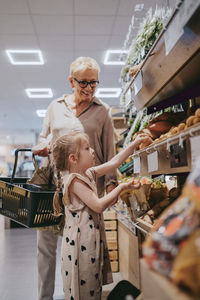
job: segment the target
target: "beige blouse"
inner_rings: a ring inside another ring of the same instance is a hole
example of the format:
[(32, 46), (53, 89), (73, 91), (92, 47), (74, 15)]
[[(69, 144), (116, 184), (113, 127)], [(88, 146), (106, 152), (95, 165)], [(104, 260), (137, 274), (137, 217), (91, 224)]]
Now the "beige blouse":
[[(50, 145), (52, 146), (56, 139), (62, 135), (67, 134), (71, 131), (84, 131), (88, 134), (90, 141), (91, 146), (95, 151), (95, 156), (96, 164), (98, 165), (108, 161), (113, 157), (115, 153), (114, 138), (114, 131), (113, 124), (110, 113), (110, 107), (99, 99), (94, 96), (93, 100), (85, 110), (76, 118), (74, 114), (71, 110), (68, 104), (68, 95), (63, 96), (63, 97), (56, 99), (50, 103), (43, 124), (43, 128), (41, 133), (39, 137), (39, 143), (43, 146), (40, 148), (44, 148), (44, 145), (49, 143), (49, 134), (51, 138), (50, 141)], [(104, 181), (108, 182), (107, 181), (111, 179), (116, 179), (116, 172), (112, 172), (104, 177), (98, 178), (97, 183), (97, 187), (99, 196), (103, 196), (104, 186)]]

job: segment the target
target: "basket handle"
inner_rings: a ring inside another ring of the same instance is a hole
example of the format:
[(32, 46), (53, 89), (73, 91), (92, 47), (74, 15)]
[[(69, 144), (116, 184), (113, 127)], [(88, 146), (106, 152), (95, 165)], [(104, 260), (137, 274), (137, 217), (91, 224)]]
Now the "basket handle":
[(13, 183), (16, 171), (18, 159), (18, 152), (27, 151), (32, 151), (32, 149), (28, 148), (19, 148), (21, 149), (16, 149), (15, 152), (15, 158), (13, 170), (11, 178), (10, 183)]
[(38, 163), (37, 162), (35, 158), (35, 154), (33, 153), (32, 153), (32, 160), (36, 171), (40, 170), (39, 169)]

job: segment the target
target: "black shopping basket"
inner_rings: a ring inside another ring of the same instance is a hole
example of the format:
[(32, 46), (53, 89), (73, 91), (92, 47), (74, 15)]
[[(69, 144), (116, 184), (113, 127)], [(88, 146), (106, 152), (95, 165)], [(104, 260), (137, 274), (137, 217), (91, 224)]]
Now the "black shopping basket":
[[(31, 149), (17, 149), (15, 152), (15, 161), (12, 176), (11, 178), (0, 178), (0, 201), (2, 202), (0, 206), (0, 214), (1, 214), (29, 228), (46, 226), (55, 225), (59, 223), (61, 218), (59, 216), (58, 218), (53, 216), (53, 196), (55, 192), (56, 187), (52, 186), (51, 188), (43, 187), (32, 184), (27, 183), (28, 178), (15, 178), (15, 175), (19, 151), (31, 151)], [(59, 195), (62, 197), (62, 194)]]

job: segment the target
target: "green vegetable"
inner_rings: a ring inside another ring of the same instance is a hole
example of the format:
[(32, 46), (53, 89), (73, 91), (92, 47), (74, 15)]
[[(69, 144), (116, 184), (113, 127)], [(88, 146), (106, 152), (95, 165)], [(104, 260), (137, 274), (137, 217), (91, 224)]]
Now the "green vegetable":
[(120, 80), (121, 78), (122, 86), (124, 82), (130, 81), (129, 71), (130, 67), (132, 67), (138, 64), (143, 60), (144, 60), (154, 43), (161, 31), (163, 27), (163, 22), (164, 24), (171, 14), (171, 10), (169, 9), (168, 8), (166, 12), (164, 8), (162, 8), (158, 9), (157, 7), (153, 15), (152, 13), (152, 9), (149, 9), (143, 22), (140, 26), (138, 33), (130, 48), (129, 54), (126, 62), (124, 67), (121, 71)]

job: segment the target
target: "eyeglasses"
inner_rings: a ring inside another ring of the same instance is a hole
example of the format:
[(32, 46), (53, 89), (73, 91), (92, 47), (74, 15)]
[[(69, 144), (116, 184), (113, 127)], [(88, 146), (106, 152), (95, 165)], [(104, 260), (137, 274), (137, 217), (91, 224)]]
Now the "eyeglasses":
[(79, 81), (75, 78), (73, 78), (79, 85), (81, 88), (86, 88), (88, 85), (89, 84), (91, 88), (95, 88), (99, 83), (98, 79), (97, 81), (91, 81), (89, 82), (85, 80), (81, 81)]

